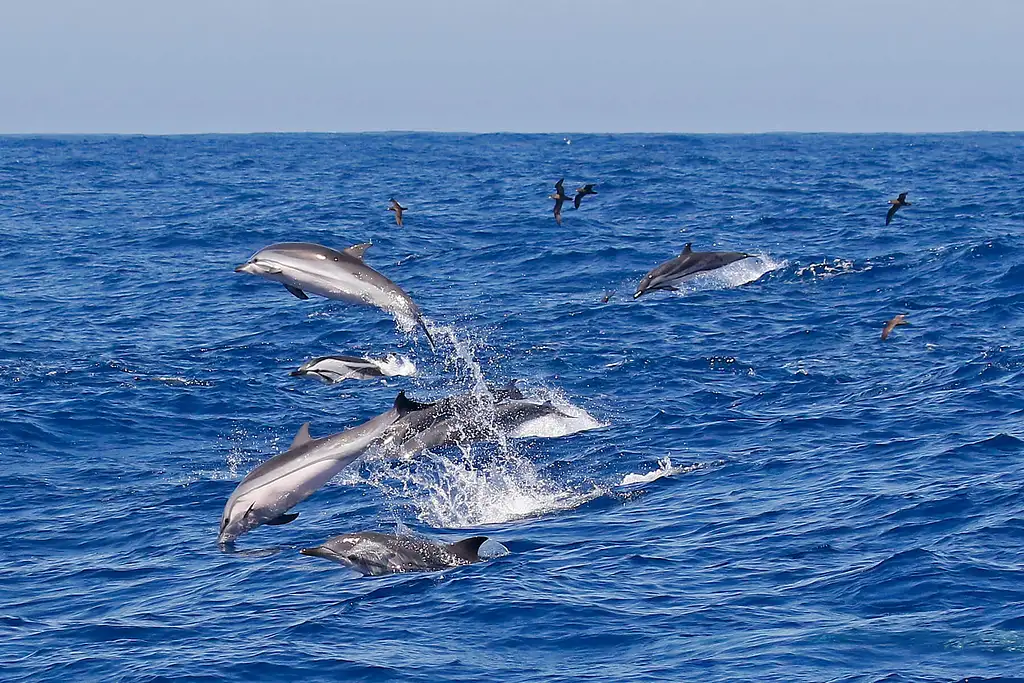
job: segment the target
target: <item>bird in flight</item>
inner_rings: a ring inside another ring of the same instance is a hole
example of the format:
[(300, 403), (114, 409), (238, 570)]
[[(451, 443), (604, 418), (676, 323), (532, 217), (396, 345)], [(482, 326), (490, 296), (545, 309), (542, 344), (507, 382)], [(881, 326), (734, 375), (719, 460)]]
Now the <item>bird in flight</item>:
[(909, 323), (906, 319), (906, 314), (899, 314), (885, 323), (881, 336), (881, 340), (886, 340), (895, 327), (902, 325), (908, 325)]
[(399, 227), (403, 227), (403, 212), (409, 207), (402, 207), (395, 198), (390, 198), (389, 202), (388, 211), (395, 211), (395, 218), (396, 222)]
[(593, 188), (595, 184), (586, 184), (581, 187), (577, 188), (576, 193), (573, 199), (574, 208), (578, 209), (584, 196), (591, 195), (596, 195), (597, 193)]
[(553, 214), (558, 225), (561, 225), (561, 214), (562, 206), (565, 201), (570, 200), (570, 197), (566, 195), (563, 187), (564, 177), (555, 183), (556, 193), (548, 196), (550, 198), (555, 200)]
[(901, 192), (895, 200), (889, 200), (889, 204), (892, 205), (887, 214), (886, 219), (886, 225), (888, 226), (896, 212), (901, 208), (905, 206), (912, 206), (911, 202), (906, 201), (906, 199), (908, 192)]

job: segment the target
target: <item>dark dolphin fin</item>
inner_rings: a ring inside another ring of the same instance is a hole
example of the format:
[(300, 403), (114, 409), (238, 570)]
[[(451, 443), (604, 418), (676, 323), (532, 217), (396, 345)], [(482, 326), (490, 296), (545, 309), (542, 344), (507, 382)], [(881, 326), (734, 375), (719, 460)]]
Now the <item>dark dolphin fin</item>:
[(411, 400), (406, 396), (404, 390), (397, 395), (394, 404), (394, 408), (398, 413), (400, 417), (412, 412), (430, 407), (434, 403), (421, 403)]
[(344, 253), (358, 260), (363, 260), (363, 257), (366, 250), (372, 246), (371, 242), (354, 245), (343, 250)]
[(298, 298), (305, 300), (309, 299), (308, 295), (303, 291), (299, 288), (291, 285), (285, 284), (284, 287), (292, 294)]
[(289, 514), (283, 514), (278, 517), (268, 521), (264, 522), (265, 525), (269, 525), (274, 526), (287, 524), (295, 520), (299, 515), (299, 513), (293, 513)]
[(480, 560), (478, 552), (481, 545), (489, 538), (485, 536), (477, 536), (462, 540), (447, 546), (448, 550), (456, 556), (469, 562), (476, 562)]
[(692, 243), (687, 243), (684, 248), (680, 255), (684, 255), (692, 253)]
[(418, 324), (424, 332), (431, 350), (432, 352), (436, 350), (435, 344), (432, 336), (422, 316), (417, 319)]
[(300, 427), (291, 444), (289, 450), (294, 449), (308, 442), (313, 440), (309, 432), (309, 422), (306, 422)]

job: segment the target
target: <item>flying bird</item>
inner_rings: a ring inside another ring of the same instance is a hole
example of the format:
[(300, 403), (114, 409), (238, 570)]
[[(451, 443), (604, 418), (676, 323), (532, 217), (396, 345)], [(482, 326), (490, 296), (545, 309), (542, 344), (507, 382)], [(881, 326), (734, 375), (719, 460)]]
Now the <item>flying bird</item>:
[(395, 211), (395, 216), (396, 222), (399, 227), (403, 227), (403, 213), (408, 207), (401, 206), (394, 198), (390, 198), (389, 202), (388, 211)]
[(576, 193), (573, 199), (574, 208), (578, 209), (584, 196), (591, 195), (596, 195), (597, 193), (593, 188), (595, 184), (585, 184), (584, 186), (577, 188)]
[(906, 199), (908, 192), (901, 192), (895, 200), (889, 200), (889, 204), (892, 205), (887, 214), (886, 219), (886, 225), (889, 225), (895, 213), (901, 208), (905, 206), (912, 206), (911, 202), (906, 201)]
[(905, 325), (911, 324), (906, 319), (906, 314), (899, 314), (885, 323), (881, 336), (881, 340), (886, 340), (896, 326)]
[(555, 183), (556, 193), (548, 196), (550, 198), (555, 200), (553, 214), (558, 225), (561, 225), (561, 214), (562, 206), (565, 201), (570, 200), (570, 196), (566, 195), (563, 187), (564, 177)]

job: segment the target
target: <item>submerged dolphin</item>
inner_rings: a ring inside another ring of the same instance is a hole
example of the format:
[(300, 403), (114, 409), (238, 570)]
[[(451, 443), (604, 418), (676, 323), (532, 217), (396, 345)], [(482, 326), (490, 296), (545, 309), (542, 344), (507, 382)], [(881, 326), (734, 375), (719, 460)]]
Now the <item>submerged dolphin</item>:
[(687, 243), (681, 255), (658, 266), (645, 275), (639, 284), (632, 298), (636, 299), (649, 291), (660, 290), (676, 290), (676, 286), (683, 280), (698, 273), (714, 270), (746, 258), (752, 258), (752, 255), (739, 252), (692, 252), (692, 243)]
[(286, 524), (294, 520), (299, 514), (288, 514), (288, 510), (310, 496), (347, 466), (359, 458), (370, 445), (393, 423), (406, 414), (427, 407), (408, 399), (401, 391), (391, 409), (361, 425), (330, 436), (314, 439), (309, 434), (308, 423), (302, 425), (288, 450), (273, 457), (255, 468), (240, 482), (225, 505), (220, 526), (218, 541), (221, 545), (229, 545), (241, 535), (261, 525), (275, 525)]
[(479, 548), (488, 538), (483, 536), (471, 537), (455, 543), (445, 545), (423, 539), (373, 532), (359, 532), (332, 537), (319, 546), (301, 549), (301, 554), (320, 557), (341, 563), (365, 575), (376, 576), (400, 572), (437, 570), (479, 562)]
[(392, 353), (382, 359), (365, 358), (339, 355), (318, 357), (305, 363), (297, 370), (292, 372), (291, 376), (305, 376), (318, 378), (327, 383), (337, 383), (348, 379), (367, 380), (381, 377), (404, 376), (413, 376), (416, 372), (416, 365), (410, 360)]
[(377, 307), (410, 324), (418, 324), (424, 331), (431, 345), (433, 341), (423, 319), (420, 309), (400, 287), (364, 262), (363, 256), (370, 243), (358, 244), (340, 251), (312, 243), (279, 243), (261, 249), (245, 263), (235, 268), (235, 272), (249, 273), (282, 283), (289, 292), (300, 299), (308, 299), (308, 292), (332, 299), (337, 299)]

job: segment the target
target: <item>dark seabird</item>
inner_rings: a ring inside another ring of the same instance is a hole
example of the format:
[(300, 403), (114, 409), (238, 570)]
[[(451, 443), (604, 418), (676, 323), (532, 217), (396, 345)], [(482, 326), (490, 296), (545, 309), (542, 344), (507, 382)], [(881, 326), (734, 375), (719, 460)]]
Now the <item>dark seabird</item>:
[(566, 195), (563, 187), (564, 177), (555, 183), (556, 193), (548, 196), (549, 198), (554, 199), (555, 203), (553, 213), (557, 224), (561, 226), (561, 214), (562, 206), (565, 201), (570, 200), (570, 196)]
[(886, 225), (889, 225), (895, 213), (901, 208), (905, 206), (911, 206), (912, 204), (906, 200), (908, 192), (903, 192), (899, 194), (897, 199), (888, 201), (892, 205), (887, 214), (886, 219)]
[(585, 184), (584, 186), (577, 188), (573, 201), (575, 209), (578, 209), (584, 196), (591, 195), (596, 195), (597, 193), (593, 188), (595, 184)]
[(902, 325), (906, 325), (910, 324), (905, 318), (905, 314), (899, 314), (885, 323), (881, 336), (881, 340), (886, 340), (895, 327)]
[(388, 211), (395, 211), (395, 216), (396, 222), (399, 227), (403, 227), (403, 213), (408, 207), (401, 206), (394, 198), (390, 198), (389, 202)]

